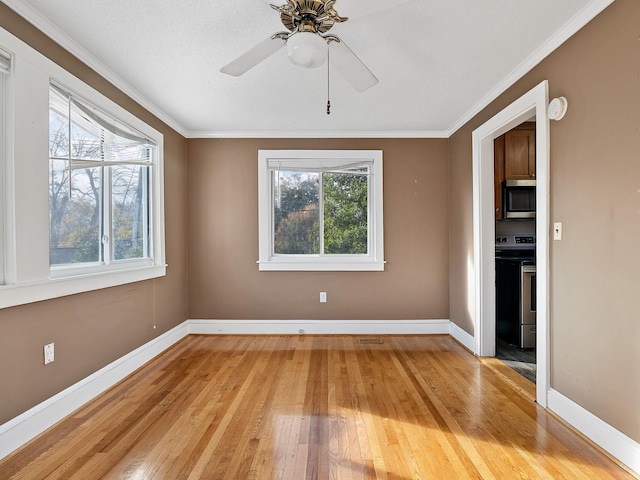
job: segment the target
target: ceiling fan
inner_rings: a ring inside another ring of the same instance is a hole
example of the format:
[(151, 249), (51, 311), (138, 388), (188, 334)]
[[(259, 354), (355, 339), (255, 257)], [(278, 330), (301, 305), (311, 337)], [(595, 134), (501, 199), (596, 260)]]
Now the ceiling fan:
[(225, 66), (219, 71), (234, 76), (239, 76), (266, 59), (286, 45), (289, 59), (295, 64), (307, 68), (319, 67), (329, 58), (330, 63), (336, 68), (357, 91), (362, 92), (378, 83), (376, 77), (339, 37), (326, 33), (337, 23), (345, 22), (349, 18), (340, 16), (334, 8), (336, 0), (288, 0), (283, 6), (269, 5), (275, 10), (279, 12), (281, 21), (288, 31), (276, 33)]

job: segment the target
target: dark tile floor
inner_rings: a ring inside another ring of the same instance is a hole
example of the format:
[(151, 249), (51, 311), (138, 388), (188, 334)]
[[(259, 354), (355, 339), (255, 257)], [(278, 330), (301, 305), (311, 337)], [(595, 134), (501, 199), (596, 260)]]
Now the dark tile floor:
[(518, 373), (534, 383), (536, 382), (536, 352), (535, 348), (531, 349), (521, 349), (517, 346), (511, 345), (497, 338), (496, 341), (496, 357), (502, 361)]

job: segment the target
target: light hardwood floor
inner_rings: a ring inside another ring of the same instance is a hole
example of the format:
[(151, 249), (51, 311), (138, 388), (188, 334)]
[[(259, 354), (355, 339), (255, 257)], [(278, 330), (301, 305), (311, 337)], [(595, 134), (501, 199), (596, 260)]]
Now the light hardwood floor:
[(189, 336), (104, 394), (0, 462), (0, 479), (325, 479), (628, 479), (635, 478), (532, 402), (534, 386), (522, 378), (502, 374), (488, 362), (479, 361), (448, 336), (381, 336), (383, 344), (362, 344), (358, 336)]

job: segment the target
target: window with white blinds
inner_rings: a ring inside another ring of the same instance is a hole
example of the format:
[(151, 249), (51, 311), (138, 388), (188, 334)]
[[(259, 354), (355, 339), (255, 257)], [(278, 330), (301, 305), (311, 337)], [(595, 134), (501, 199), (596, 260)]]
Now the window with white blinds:
[(261, 151), (259, 153), (259, 270), (384, 270), (382, 222), (382, 151), (340, 151), (336, 150), (286, 151)]
[[(155, 144), (141, 133), (78, 96), (52, 83), (50, 90), (50, 109), (52, 116), (56, 117), (55, 122), (62, 127), (64, 123), (68, 128), (61, 128), (59, 134), (66, 137), (67, 141), (62, 145), (56, 145), (56, 154), (63, 154), (55, 158), (69, 161), (70, 169), (90, 168), (98, 166), (120, 165), (124, 164), (149, 165), (153, 162), (152, 154)], [(57, 134), (58, 130), (52, 132)]]
[(50, 87), (49, 106), (49, 155), (50, 263), (57, 273), (84, 266), (91, 267), (149, 259), (152, 251), (150, 231), (150, 176), (156, 152), (156, 144), (132, 127), (60, 85), (52, 83)]
[(166, 275), (164, 219), (164, 138), (162, 133), (8, 32), (0, 27), (0, 309), (120, 285), (148, 280)]

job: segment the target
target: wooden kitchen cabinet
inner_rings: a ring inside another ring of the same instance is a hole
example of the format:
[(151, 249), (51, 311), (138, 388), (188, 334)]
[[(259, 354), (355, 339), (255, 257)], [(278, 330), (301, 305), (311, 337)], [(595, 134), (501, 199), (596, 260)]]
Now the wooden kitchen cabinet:
[(535, 122), (526, 122), (494, 140), (494, 184), (495, 216), (496, 220), (504, 220), (503, 203), (503, 191), (502, 187), (504, 180), (535, 180)]
[(535, 123), (531, 122), (525, 122), (525, 123), (508, 132), (504, 136), (504, 165), (505, 173), (504, 175), (506, 180), (531, 180), (535, 179)]

